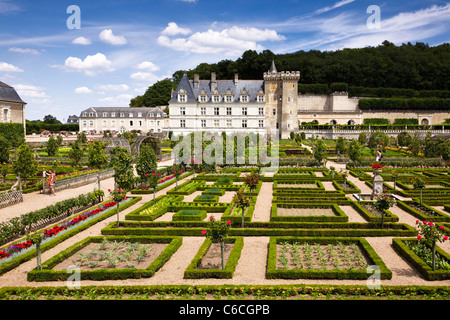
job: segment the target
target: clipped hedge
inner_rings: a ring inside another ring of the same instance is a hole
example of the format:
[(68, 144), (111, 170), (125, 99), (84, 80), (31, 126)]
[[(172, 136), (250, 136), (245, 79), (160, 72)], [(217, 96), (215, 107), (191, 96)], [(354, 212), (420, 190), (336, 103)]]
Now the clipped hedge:
[[(381, 223), (381, 215), (380, 217), (372, 215), (372, 214), (359, 203), (355, 201), (350, 205), (366, 220), (366, 221), (374, 223)], [(398, 222), (399, 220), (398, 216), (397, 216), (393, 214), (388, 210), (384, 210), (384, 213), (383, 222)], [(371, 201), (363, 201), (360, 203), (369, 203), (373, 204), (375, 202)], [(398, 200), (397, 203), (399, 202)]]
[(184, 278), (187, 279), (218, 278), (221, 279), (230, 279), (232, 278), (239, 259), (240, 258), (242, 249), (244, 244), (243, 237), (229, 237), (224, 240), (225, 244), (233, 243), (233, 247), (227, 260), (225, 266), (224, 270), (220, 269), (199, 269), (198, 267), (201, 262), (203, 258), (206, 254), (212, 243), (211, 239), (207, 238), (202, 245), (196, 255), (193, 259), (190, 264), (187, 268), (184, 273)]
[(300, 243), (336, 244), (338, 242), (345, 244), (349, 244), (356, 243), (362, 251), (369, 261), (369, 265), (376, 265), (379, 269), (380, 273), (379, 274), (381, 279), (392, 279), (392, 272), (387, 268), (385, 264), (375, 251), (364, 238), (334, 238), (312, 237), (303, 238), (301, 237), (271, 237), (269, 244), (269, 248), (267, 270), (266, 277), (269, 279), (352, 279), (365, 280), (369, 278), (371, 274), (364, 270), (321, 270), (299, 269), (277, 269), (277, 244), (284, 242), (293, 243), (295, 242)]
[(108, 280), (117, 280), (143, 278), (147, 278), (153, 276), (170, 258), (182, 244), (182, 237), (135, 237), (125, 236), (127, 237), (89, 237), (75, 244), (46, 261), (42, 265), (42, 270), (38, 270), (34, 269), (27, 274), (27, 281), (65, 281), (72, 275), (65, 270), (52, 270), (53, 267), (60, 263), (91, 243), (100, 243), (104, 238), (113, 241), (121, 241), (125, 240), (130, 242), (149, 243), (167, 243), (168, 245), (154, 261), (145, 269), (103, 269), (87, 271), (83, 270), (80, 271), (81, 280), (93, 280), (97, 281)]
[[(405, 242), (410, 241), (417, 241), (417, 239), (411, 238), (394, 238), (392, 243), (394, 250), (400, 254), (404, 258), (414, 266), (426, 280), (434, 281), (435, 280), (446, 280), (450, 279), (450, 270), (437, 270), (433, 271), (431, 267), (410, 249), (406, 246)], [(442, 249), (436, 244), (436, 252), (438, 253), (448, 261), (450, 261), (450, 255)]]
[(207, 210), (191, 210), (183, 209), (185, 210), (180, 210), (173, 215), (172, 218), (173, 221), (202, 221), (206, 218), (207, 214)]
[(415, 201), (397, 201), (398, 206), (407, 212), (416, 217), (422, 220), (430, 221), (435, 222), (450, 222), (450, 216), (447, 215), (439, 211), (424, 203), (422, 203), (422, 207), (426, 208), (428, 210), (432, 211), (437, 216), (433, 216), (427, 215), (420, 211), (410, 206), (409, 204), (416, 203), (414, 204), (419, 204), (419, 202)]
[[(302, 221), (315, 222), (348, 222), (348, 216), (341, 210), (337, 204), (331, 204), (325, 202), (321, 204), (302, 204), (280, 203), (273, 203), (271, 210), (271, 221), (289, 221), (298, 222)], [(336, 216), (327, 216), (323, 215), (311, 216), (277, 216), (277, 208), (324, 208), (331, 209)]]

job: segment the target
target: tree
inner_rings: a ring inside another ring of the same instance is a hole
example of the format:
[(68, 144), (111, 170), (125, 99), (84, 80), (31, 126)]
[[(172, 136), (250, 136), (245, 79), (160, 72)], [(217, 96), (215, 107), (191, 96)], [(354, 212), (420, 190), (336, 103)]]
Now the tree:
[(361, 147), (361, 145), (359, 141), (357, 140), (352, 140), (348, 148), (347, 153), (351, 161), (358, 163), (360, 163), (362, 158)]
[(212, 215), (210, 218), (208, 230), (203, 230), (201, 234), (209, 238), (210, 238), (213, 243), (220, 243), (221, 251), (222, 270), (226, 269), (225, 268), (224, 257), (224, 244), (230, 230), (231, 224), (230, 220), (226, 222), (224, 221), (216, 221)]
[(362, 132), (359, 134), (358, 141), (362, 147), (363, 146), (367, 143), (367, 136), (365, 132)]
[(409, 148), (412, 154), (416, 157), (419, 153), (421, 150), (422, 145), (422, 141), (420, 139), (417, 135), (414, 135), (411, 140), (411, 144), (410, 144)]
[(104, 151), (106, 147), (106, 144), (100, 141), (96, 140), (89, 144), (88, 149), (88, 163), (91, 168), (95, 168), (99, 169), (105, 166), (108, 162), (108, 160), (107, 156)]
[(44, 115), (43, 121), (44, 123), (49, 124), (61, 124), (61, 122), (55, 117), (51, 115), (46, 115), (45, 117)]
[(142, 98), (133, 98), (138, 100), (132, 102), (135, 104), (140, 104), (140, 106), (150, 107), (154, 107), (159, 106), (168, 105), (169, 101), (171, 98), (171, 93), (174, 86), (170, 79), (165, 79), (157, 82), (151, 86), (147, 89), (143, 96), (142, 101), (139, 100)]
[(252, 200), (252, 196), (251, 194), (253, 190), (257, 187), (260, 180), (260, 177), (258, 172), (252, 172), (249, 174), (245, 175), (244, 180), (244, 184), (249, 187), (250, 193), (250, 201)]
[(343, 155), (344, 153), (345, 155), (346, 149), (345, 141), (343, 137), (339, 137), (336, 144), (336, 150), (339, 154)]
[(48, 156), (55, 156), (58, 152), (59, 145), (57, 140), (52, 136), (50, 136), (47, 142), (46, 149)]
[(71, 160), (72, 160), (73, 166), (78, 166), (81, 160), (84, 155), (84, 151), (80, 146), (80, 144), (77, 139), (75, 142), (71, 143), (69, 145), (71, 148), (68, 155)]
[(239, 190), (234, 197), (233, 200), (236, 205), (237, 208), (241, 209), (242, 213), (242, 223), (241, 221), (242, 228), (244, 228), (244, 224), (245, 208), (249, 206), (250, 204), (250, 199), (246, 197), (244, 192), (241, 190)]
[(424, 241), (427, 245), (431, 247), (432, 251), (432, 268), (434, 272), (436, 268), (436, 242), (442, 242), (449, 239), (445, 234), (445, 230), (443, 226), (439, 226), (432, 222), (422, 221), (417, 220), (416, 224), (418, 227), (419, 234), (417, 237), (419, 241)]
[(157, 167), (157, 161), (155, 152), (152, 146), (147, 144), (143, 144), (140, 148), (139, 154), (136, 160), (136, 172), (143, 182), (147, 179), (145, 175), (150, 173), (156, 171)]
[(312, 148), (313, 150), (313, 155), (314, 159), (320, 163), (325, 165), (326, 161), (327, 150), (327, 146), (325, 142), (321, 139), (319, 139), (315, 141)]
[(0, 136), (0, 163), (7, 163), (9, 162), (10, 152), (10, 144), (8, 140), (2, 136)]
[(151, 172), (153, 173), (145, 174), (145, 176), (147, 179), (148, 186), (150, 186), (153, 190), (153, 199), (154, 205), (156, 202), (156, 198), (155, 193), (156, 195), (156, 189), (159, 183), (160, 174), (159, 174), (156, 172)]
[(388, 146), (389, 140), (389, 136), (384, 132), (380, 131), (376, 131), (370, 136), (368, 144), (369, 148), (374, 149), (384, 149), (384, 147)]
[(25, 185), (28, 178), (30, 178), (36, 175), (38, 171), (38, 162), (35, 160), (33, 150), (27, 144), (21, 144), (17, 150), (16, 158), (13, 160), (12, 167), (16, 175), (20, 175), (21, 179), (23, 179)]
[(115, 171), (114, 176), (116, 186), (120, 189), (129, 189), (133, 186), (134, 182), (133, 167), (133, 156), (129, 153), (127, 149), (118, 146), (110, 150), (111, 158), (111, 164)]
[(395, 205), (395, 201), (393, 197), (389, 194), (384, 191), (380, 194), (376, 194), (375, 197), (376, 201), (374, 204), (375, 208), (380, 212), (381, 216), (381, 227), (383, 230), (384, 214), (385, 216), (384, 211)]
[(397, 140), (398, 145), (404, 147), (404, 146), (408, 146), (411, 144), (412, 138), (411, 134), (408, 132), (403, 132), (399, 134), (398, 133)]

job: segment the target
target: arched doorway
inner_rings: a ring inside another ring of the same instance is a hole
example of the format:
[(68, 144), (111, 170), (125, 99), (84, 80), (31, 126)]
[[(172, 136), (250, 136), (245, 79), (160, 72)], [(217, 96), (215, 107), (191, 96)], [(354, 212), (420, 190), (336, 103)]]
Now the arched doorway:
[(350, 120), (346, 123), (348, 123), (348, 125), (354, 125), (355, 124), (354, 120)]
[(429, 125), (429, 120), (425, 118), (423, 120), (422, 118), (421, 125)]
[(331, 120), (330, 123), (330, 125), (336, 125), (337, 123), (337, 121), (335, 120)]

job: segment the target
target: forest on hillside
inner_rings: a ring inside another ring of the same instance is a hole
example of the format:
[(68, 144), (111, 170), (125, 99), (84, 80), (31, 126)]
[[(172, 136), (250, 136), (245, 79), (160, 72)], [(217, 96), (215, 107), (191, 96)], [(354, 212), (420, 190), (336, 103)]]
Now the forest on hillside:
[(240, 79), (263, 79), (263, 73), (269, 70), (272, 60), (274, 60), (278, 71), (301, 71), (300, 84), (320, 84), (345, 83), (349, 86), (354, 86), (372, 88), (393, 88), (423, 90), (450, 90), (450, 44), (446, 43), (436, 46), (430, 46), (424, 43), (418, 42), (414, 44), (408, 43), (397, 46), (385, 40), (380, 46), (332, 51), (309, 50), (285, 54), (275, 54), (269, 50), (265, 50), (259, 53), (253, 50), (245, 51), (242, 56), (234, 61), (230, 60), (222, 60), (213, 64), (203, 63), (190, 70), (178, 70), (172, 75), (172, 79), (167, 79), (160, 81), (149, 87), (143, 95), (132, 99), (130, 103), (131, 107), (167, 105), (170, 98), (171, 89), (176, 87), (185, 72), (191, 80), (194, 74), (198, 73), (201, 79), (210, 79), (211, 72), (216, 72), (217, 79), (233, 79), (236, 72)]

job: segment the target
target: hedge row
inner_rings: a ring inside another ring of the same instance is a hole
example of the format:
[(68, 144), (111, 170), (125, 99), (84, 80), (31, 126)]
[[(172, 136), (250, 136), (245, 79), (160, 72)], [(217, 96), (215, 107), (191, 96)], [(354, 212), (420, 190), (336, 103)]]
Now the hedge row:
[[(348, 222), (348, 216), (341, 210), (337, 204), (330, 204), (325, 202), (321, 204), (305, 204), (299, 203), (295, 204), (289, 203), (273, 203), (271, 210), (271, 221), (294, 221), (298, 222), (302, 221), (315, 222)], [(278, 216), (277, 211), (278, 208), (298, 208), (302, 209), (315, 208), (323, 208), (332, 209), (334, 216), (316, 215), (318, 216), (294, 216), (296, 215), (288, 216)]]
[(298, 269), (277, 269), (277, 244), (285, 242), (292, 243), (303, 243), (336, 244), (338, 241), (344, 244), (349, 244), (356, 243), (368, 259), (370, 265), (376, 265), (379, 269), (380, 279), (392, 279), (392, 272), (387, 268), (385, 264), (366, 240), (362, 238), (324, 238), (320, 237), (306, 238), (292, 238), (272, 237), (270, 240), (269, 247), (267, 271), (266, 276), (269, 279), (352, 279), (365, 280), (369, 278), (371, 274), (364, 270), (320, 270)]
[[(354, 201), (351, 205), (366, 221), (374, 223), (381, 223), (381, 217), (375, 216), (372, 214), (359, 203)], [(384, 210), (384, 213), (383, 222), (398, 222), (399, 220), (398, 216), (397, 216), (393, 214), (388, 210)], [(362, 203), (373, 204), (375, 203), (372, 201), (365, 201)]]
[(52, 270), (53, 267), (67, 259), (83, 248), (92, 243), (99, 243), (105, 239), (112, 241), (125, 241), (143, 243), (164, 243), (169, 244), (160, 254), (146, 269), (139, 269), (135, 268), (129, 269), (99, 269), (90, 271), (80, 270), (80, 280), (93, 280), (97, 281), (108, 280), (119, 280), (128, 279), (147, 278), (153, 276), (170, 258), (182, 244), (182, 237), (174, 237), (170, 238), (164, 237), (133, 237), (128, 236), (124, 237), (89, 237), (75, 244), (46, 261), (42, 265), (42, 270), (32, 269), (27, 275), (27, 281), (66, 281), (72, 274), (64, 270)]
[[(396, 251), (416, 268), (426, 280), (431, 280), (429, 281), (438, 280), (446, 280), (450, 279), (450, 270), (437, 270), (433, 271), (431, 267), (411, 250), (406, 246), (405, 242), (410, 241), (417, 241), (417, 239), (406, 238), (402, 239), (403, 238), (398, 239), (393, 239), (393, 247), (395, 251)], [(436, 252), (442, 256), (448, 261), (450, 261), (450, 255), (438, 246), (436, 244)]]
[[(189, 171), (184, 173), (176, 179), (175, 178), (161, 184), (157, 187), (156, 188), (155, 192), (159, 191), (175, 183), (180, 180), (185, 178), (193, 174), (193, 171)], [(132, 194), (151, 194), (155, 191), (152, 190), (154, 189), (142, 190), (142, 188), (136, 188), (138, 189), (133, 189), (129, 192)]]
[(230, 237), (225, 239), (225, 244), (233, 243), (233, 247), (227, 260), (225, 266), (224, 270), (220, 269), (202, 269), (198, 268), (203, 258), (206, 254), (213, 243), (209, 238), (206, 239), (193, 259), (190, 264), (187, 268), (184, 273), (184, 278), (187, 279), (215, 278), (224, 279), (230, 279), (232, 278), (239, 259), (240, 258), (242, 249), (244, 244), (243, 237)]
[[(295, 190), (299, 189), (307, 191), (315, 191), (320, 190), (325, 191), (325, 188), (323, 184), (319, 181), (315, 181), (295, 180), (285, 180), (277, 179), (273, 184), (273, 190), (276, 191), (284, 191)], [(314, 184), (317, 186), (315, 187), (303, 187), (299, 186), (291, 187), (282, 186), (282, 187), (278, 186), (279, 182), (281, 184), (290, 184), (294, 185), (295, 184), (299, 185), (306, 184)]]
[(427, 99), (414, 98), (410, 99), (394, 98), (366, 99), (365, 98), (358, 101), (358, 107), (362, 110), (433, 110), (446, 111), (450, 110), (450, 99), (427, 98)]
[(398, 206), (407, 212), (419, 219), (428, 221), (437, 222), (450, 222), (450, 216), (447, 215), (439, 211), (424, 203), (422, 203), (422, 207), (426, 208), (428, 210), (432, 211), (434, 214), (434, 216), (428, 215), (410, 206), (409, 204), (416, 203), (414, 204), (419, 204), (418, 202), (408, 201), (397, 201)]

